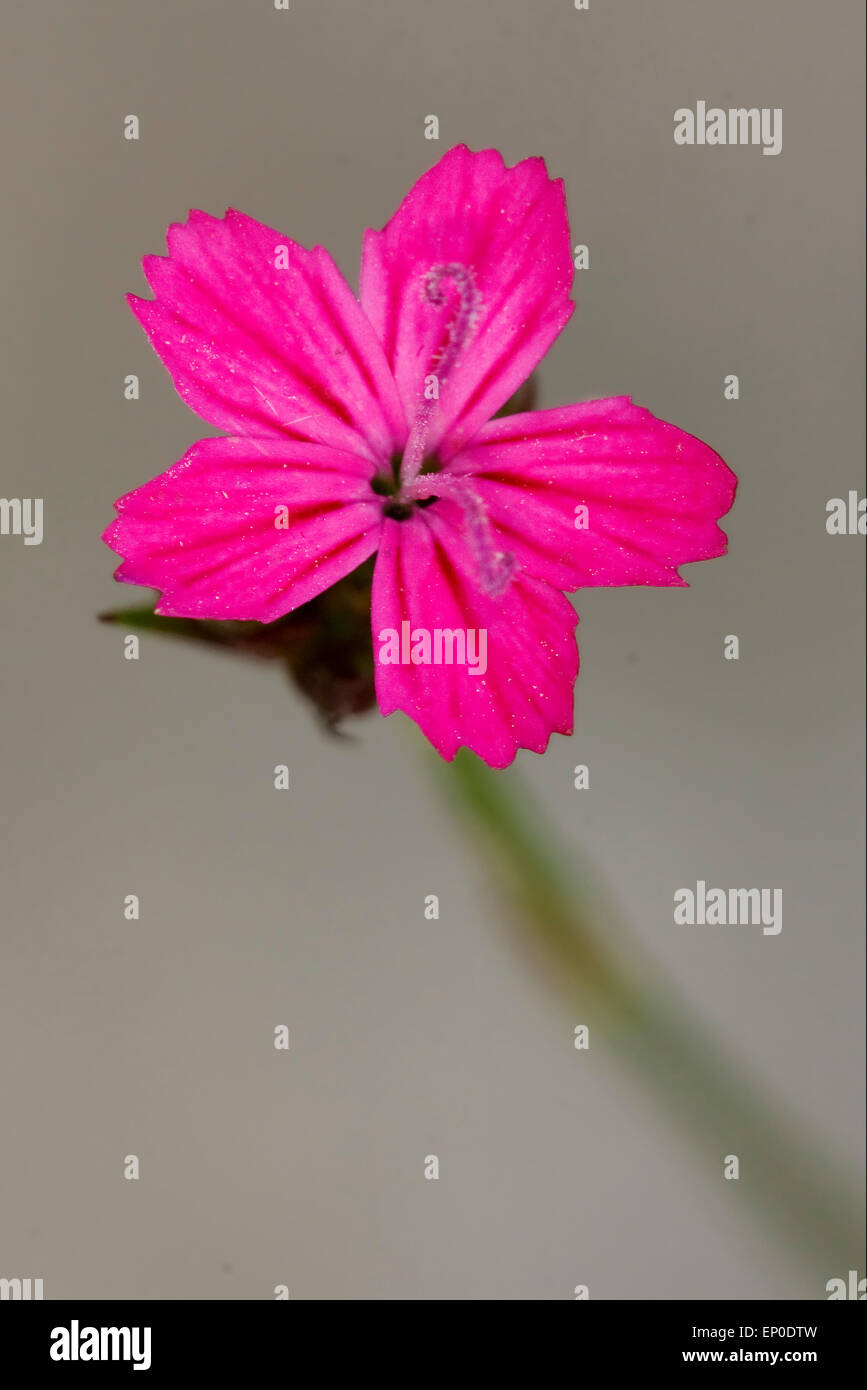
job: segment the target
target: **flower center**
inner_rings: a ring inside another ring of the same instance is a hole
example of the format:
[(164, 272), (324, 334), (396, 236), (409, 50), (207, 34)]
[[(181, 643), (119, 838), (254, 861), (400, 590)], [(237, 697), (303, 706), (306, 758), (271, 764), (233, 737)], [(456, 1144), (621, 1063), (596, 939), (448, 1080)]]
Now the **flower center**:
[[(375, 475), (371, 481), (372, 490), (378, 496), (384, 498), (383, 515), (396, 520), (407, 520), (412, 514), (416, 507), (427, 507), (437, 500), (435, 495), (413, 498), (404, 495), (401, 482), (401, 455), (396, 455), (391, 459), (390, 472)], [(420, 478), (438, 472), (440, 466), (433, 458), (423, 462)]]

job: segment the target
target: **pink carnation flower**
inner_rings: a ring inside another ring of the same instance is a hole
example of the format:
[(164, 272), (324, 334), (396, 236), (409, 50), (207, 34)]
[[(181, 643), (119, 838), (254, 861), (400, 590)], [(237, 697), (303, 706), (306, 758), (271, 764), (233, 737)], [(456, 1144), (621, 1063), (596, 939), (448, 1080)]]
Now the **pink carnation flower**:
[(144, 271), (156, 299), (128, 299), (185, 402), (226, 435), (197, 442), (168, 472), (121, 498), (104, 539), (123, 558), (116, 579), (161, 590), (158, 614), (272, 622), (321, 593), (377, 552), (371, 601), (377, 698), (384, 716), (400, 708), (415, 721), (446, 760), (465, 744), (493, 767), (506, 767), (520, 747), (543, 752), (552, 732), (572, 732), (577, 615), (563, 592), (590, 585), (683, 585), (677, 566), (724, 554), (727, 540), (716, 521), (733, 503), (735, 477), (711, 448), (623, 397), (492, 419), (530, 374), (571, 317), (572, 255), (562, 180), (550, 180), (541, 157), (507, 168), (498, 152), (457, 146), (415, 184), (384, 229), (365, 234), (358, 300), (323, 247), (308, 250), (235, 210), (220, 220), (197, 211), (168, 230), (168, 257), (145, 257)]

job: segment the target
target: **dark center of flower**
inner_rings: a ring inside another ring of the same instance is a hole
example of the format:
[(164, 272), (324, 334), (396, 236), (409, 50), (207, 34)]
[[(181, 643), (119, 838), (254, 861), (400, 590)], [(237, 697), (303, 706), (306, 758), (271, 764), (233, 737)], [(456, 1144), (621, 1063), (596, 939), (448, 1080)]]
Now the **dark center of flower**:
[[(403, 498), (401, 491), (401, 466), (402, 456), (398, 454), (392, 458), (389, 472), (376, 474), (371, 481), (371, 486), (374, 493), (384, 499), (383, 515), (391, 519), (403, 521), (411, 517), (415, 509), (431, 506), (438, 498), (434, 495), (417, 498)], [(425, 476), (439, 472), (440, 465), (435, 458), (425, 460), (419, 476)]]

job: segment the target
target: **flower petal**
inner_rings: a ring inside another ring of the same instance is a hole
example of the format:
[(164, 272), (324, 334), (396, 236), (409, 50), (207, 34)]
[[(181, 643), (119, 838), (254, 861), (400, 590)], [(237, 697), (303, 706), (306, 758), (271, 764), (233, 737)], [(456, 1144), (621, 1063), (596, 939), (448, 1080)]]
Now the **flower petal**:
[[(523, 574), (517, 577), (497, 598), (483, 592), (462, 532), (462, 515), (454, 503), (441, 498), (434, 507), (418, 511), (407, 521), (385, 520), (374, 572), (372, 610), (377, 697), (384, 716), (400, 708), (414, 720), (445, 759), (451, 760), (460, 745), (469, 747), (494, 768), (508, 766), (520, 746), (542, 753), (552, 732), (571, 733), (573, 713), (573, 688), (579, 664), (574, 632), (578, 617), (567, 599), (549, 586)], [(470, 664), (382, 664), (387, 645), (380, 635), (390, 629), (401, 635), (403, 622), (430, 635), (432, 657), (435, 630), (474, 632), (473, 656), (480, 656), (479, 629), (486, 632), (486, 670), (472, 674)]]
[(627, 396), (492, 420), (445, 471), (470, 478), (483, 502), (502, 550), (513, 553), (520, 568), (560, 588), (571, 590), (583, 586), (640, 584), (686, 586), (676, 567), (725, 554), (728, 539), (715, 521), (732, 506), (737, 479), (720, 457), (704, 443), (631, 402)]
[(186, 224), (173, 224), (167, 233), (168, 257), (146, 256), (142, 267), (156, 298), (153, 302), (130, 295), (127, 299), (186, 403), (212, 424), (233, 433), (306, 439), (387, 461), (403, 442), (407, 427), (378, 339), (330, 255), (322, 247), (307, 250), (243, 214), (230, 210), (222, 220), (194, 210)]
[(451, 453), (472, 436), (529, 375), (568, 320), (574, 307), (569, 296), (573, 269), (562, 180), (550, 180), (542, 158), (527, 159), (509, 170), (495, 149), (475, 153), (457, 145), (415, 184), (383, 230), (366, 232), (361, 271), (361, 303), (382, 341), (399, 389), (408, 420), (414, 420), (424, 396), (424, 380), (444, 346), (450, 317), (455, 320), (454, 300), (440, 308), (426, 297), (427, 275), (436, 267), (460, 266), (469, 271), (477, 298), (470, 337), (441, 387), (438, 417), (429, 441), (432, 450), (446, 433)]
[(174, 616), (272, 621), (313, 598), (362, 563), (376, 548), (381, 528), (381, 504), (369, 488), (370, 462), (323, 446), (284, 440), (223, 437), (201, 440), (171, 469), (117, 501), (118, 518), (106, 530), (102, 539), (125, 560), (114, 575), (118, 580), (162, 590), (156, 613)]

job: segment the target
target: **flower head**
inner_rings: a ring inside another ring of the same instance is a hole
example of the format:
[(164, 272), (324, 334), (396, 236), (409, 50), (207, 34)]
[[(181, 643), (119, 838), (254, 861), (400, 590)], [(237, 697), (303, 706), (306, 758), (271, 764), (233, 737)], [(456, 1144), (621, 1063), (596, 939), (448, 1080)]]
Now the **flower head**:
[(218, 219), (197, 211), (168, 230), (168, 257), (145, 257), (144, 271), (156, 299), (128, 299), (185, 402), (226, 435), (199, 441), (168, 472), (121, 498), (104, 539), (123, 559), (115, 578), (161, 590), (157, 613), (181, 617), (274, 621), (313, 599), (376, 554), (371, 590), (377, 700), (383, 714), (404, 710), (447, 760), (464, 744), (496, 768), (508, 765), (519, 747), (543, 752), (552, 732), (572, 732), (576, 613), (563, 593), (587, 585), (683, 585), (678, 565), (724, 554), (727, 539), (716, 523), (734, 499), (735, 476), (709, 447), (623, 397), (494, 419), (538, 363), (571, 316), (572, 257), (562, 181), (550, 179), (540, 157), (507, 168), (498, 152), (457, 146), (417, 182), (383, 230), (365, 234), (358, 300), (323, 247), (308, 250), (235, 210)]

